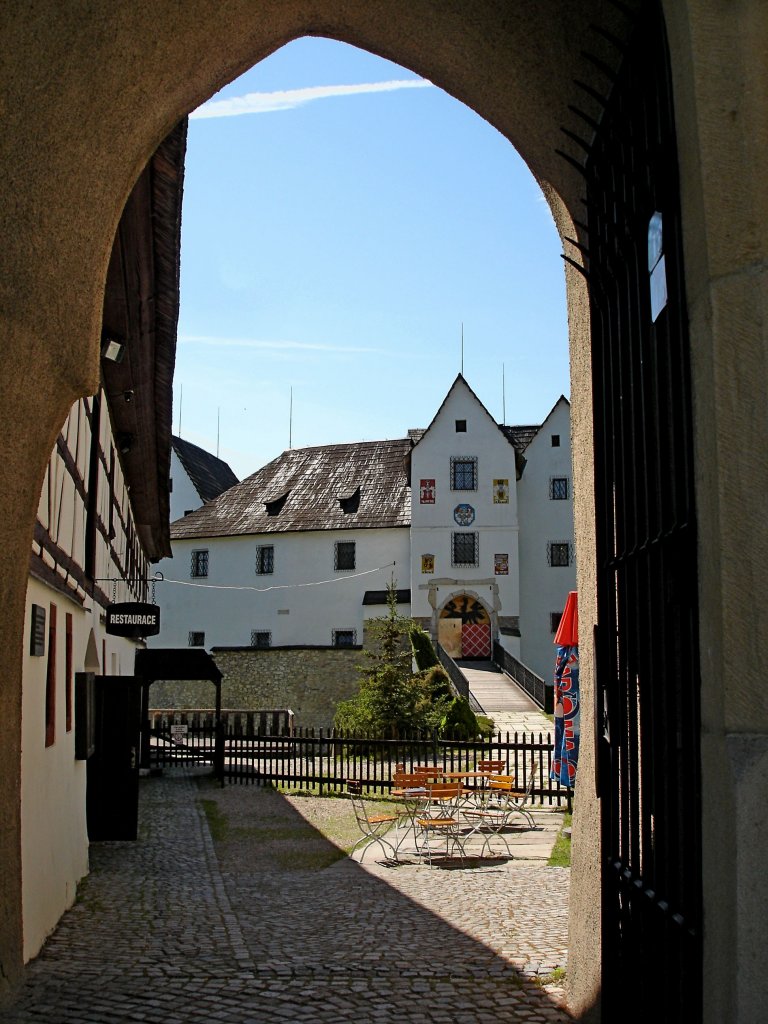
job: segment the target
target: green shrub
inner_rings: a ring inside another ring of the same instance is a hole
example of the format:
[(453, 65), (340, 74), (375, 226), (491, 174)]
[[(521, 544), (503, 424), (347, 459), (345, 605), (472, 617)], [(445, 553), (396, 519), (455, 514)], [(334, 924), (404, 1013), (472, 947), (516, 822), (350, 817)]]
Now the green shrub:
[(451, 738), (460, 739), (472, 739), (478, 735), (478, 726), (477, 719), (466, 698), (457, 696), (451, 702), (440, 724), (440, 732)]
[(429, 634), (418, 626), (414, 626), (410, 633), (410, 640), (414, 659), (418, 670), (422, 672), (440, 664), (436, 653)]
[(434, 700), (438, 700), (442, 698), (450, 698), (452, 694), (449, 677), (444, 668), (440, 665), (435, 665), (422, 673), (422, 677)]
[(495, 723), (493, 719), (484, 715), (477, 715), (476, 718), (478, 730), (478, 735), (484, 738), (493, 736), (495, 732)]

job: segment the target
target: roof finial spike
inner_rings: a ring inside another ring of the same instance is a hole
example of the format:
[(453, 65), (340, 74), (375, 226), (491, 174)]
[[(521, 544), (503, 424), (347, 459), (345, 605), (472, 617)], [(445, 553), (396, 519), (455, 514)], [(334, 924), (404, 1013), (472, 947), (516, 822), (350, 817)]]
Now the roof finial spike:
[(464, 335), (463, 320), (461, 323), (461, 369), (460, 371), (463, 378), (464, 375)]
[(289, 408), (289, 443), (288, 447), (290, 451), (292, 448), (292, 386), (290, 387)]

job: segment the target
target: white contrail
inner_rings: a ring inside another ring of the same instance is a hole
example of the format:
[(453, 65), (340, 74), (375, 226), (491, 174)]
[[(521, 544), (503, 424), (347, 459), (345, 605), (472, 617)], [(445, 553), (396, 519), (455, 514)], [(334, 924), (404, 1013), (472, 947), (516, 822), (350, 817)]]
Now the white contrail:
[(392, 80), (382, 82), (308, 87), (282, 91), (249, 93), (243, 96), (208, 101), (189, 115), (191, 119), (216, 118), (289, 110), (316, 100), (335, 97), (396, 91), (403, 89), (434, 87), (427, 79)]

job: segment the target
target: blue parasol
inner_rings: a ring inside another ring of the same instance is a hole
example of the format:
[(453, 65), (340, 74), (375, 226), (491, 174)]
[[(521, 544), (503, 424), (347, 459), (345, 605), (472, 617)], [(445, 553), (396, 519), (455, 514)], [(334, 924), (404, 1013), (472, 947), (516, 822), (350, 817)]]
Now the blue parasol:
[(577, 592), (573, 591), (568, 594), (566, 604), (554, 642), (557, 648), (554, 680), (555, 692), (554, 696), (555, 738), (551, 778), (570, 788), (575, 784), (580, 738), (579, 657), (578, 646), (578, 609)]

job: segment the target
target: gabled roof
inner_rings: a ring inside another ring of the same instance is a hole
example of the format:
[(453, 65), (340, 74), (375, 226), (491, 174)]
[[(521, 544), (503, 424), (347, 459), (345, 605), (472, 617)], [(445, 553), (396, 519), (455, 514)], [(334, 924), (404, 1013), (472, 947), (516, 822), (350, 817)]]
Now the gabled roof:
[(405, 461), (412, 446), (410, 439), (342, 444), (289, 450), (214, 500), (171, 524), (172, 539), (226, 536), (303, 531), (403, 527), (410, 526), (410, 493), (407, 482)]
[(525, 447), (546, 427), (547, 423), (561, 403), (565, 403), (570, 408), (570, 403), (567, 397), (561, 394), (548, 413), (541, 425), (534, 427), (524, 427), (520, 428), (514, 427), (506, 428), (502, 428), (503, 430), (520, 431), (529, 431), (531, 432), (525, 443)]
[(203, 502), (209, 502), (231, 487), (238, 483), (238, 479), (227, 463), (194, 444), (179, 437), (172, 436), (172, 447)]
[(513, 447), (515, 451), (515, 462), (518, 479), (522, 474), (525, 462), (521, 454), (539, 430), (539, 426), (503, 426), (498, 424), (467, 382), (462, 374), (458, 374), (432, 420), (426, 429), (413, 429), (408, 432), (416, 447), (432, 428), (451, 395), (457, 387), (463, 385), (484, 413)]

